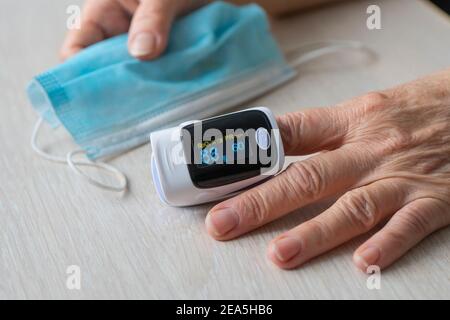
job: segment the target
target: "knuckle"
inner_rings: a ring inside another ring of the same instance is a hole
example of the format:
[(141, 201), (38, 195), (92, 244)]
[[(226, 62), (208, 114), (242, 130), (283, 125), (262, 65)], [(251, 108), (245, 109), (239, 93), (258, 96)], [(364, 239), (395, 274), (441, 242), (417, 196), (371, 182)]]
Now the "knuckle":
[(297, 112), (293, 113), (289, 113), (283, 116), (282, 121), (278, 122), (283, 136), (283, 142), (287, 153), (296, 149), (298, 141), (299, 141), (298, 137), (301, 137), (302, 132), (302, 128), (305, 121), (304, 118), (307, 116), (302, 112)]
[(349, 223), (355, 226), (360, 230), (367, 231), (375, 227), (378, 222), (379, 218), (379, 210), (377, 207), (377, 205), (370, 194), (365, 190), (356, 189), (346, 193), (339, 201), (339, 208), (342, 213), (346, 219)]
[(407, 228), (410, 232), (417, 234), (424, 235), (428, 234), (432, 227), (431, 222), (432, 224), (432, 219), (428, 219), (428, 215), (423, 213), (423, 211), (418, 208), (414, 206), (410, 206), (404, 213), (399, 216), (401, 220), (402, 225)]
[(131, 27), (132, 29), (142, 31), (147, 31), (166, 32), (172, 20), (171, 16), (169, 12), (165, 12), (161, 9), (155, 8), (157, 9), (151, 8), (144, 11), (140, 11), (140, 13), (135, 15), (132, 22)]
[(413, 137), (411, 133), (407, 131), (400, 128), (392, 127), (394, 128), (388, 129), (383, 145), (386, 147), (382, 149), (386, 153), (392, 153), (398, 151), (405, 150), (413, 144)]
[(265, 197), (256, 189), (253, 192), (249, 193), (243, 197), (242, 201), (239, 202), (237, 210), (238, 213), (241, 217), (242, 221), (245, 221), (245, 224), (249, 226), (258, 226), (262, 224), (267, 220), (268, 216), (268, 208)]
[(312, 245), (320, 247), (327, 243), (331, 242), (334, 237), (333, 230), (324, 223), (317, 219), (313, 219), (304, 223), (305, 230), (309, 228), (310, 234), (314, 235), (304, 240), (307, 242), (306, 245), (311, 244), (313, 241)]
[(146, 14), (152, 16), (156, 15), (157, 16), (165, 16), (170, 12), (175, 9), (175, 6), (177, 2), (171, 1), (150, 1), (148, 5), (147, 4), (145, 12), (142, 14)]
[(388, 96), (385, 94), (381, 92), (374, 92), (376, 91), (365, 94), (361, 99), (363, 106), (365, 112), (368, 113), (376, 112), (385, 109), (387, 106)]
[(273, 191), (272, 195), (278, 195), (277, 201), (280, 202), (289, 203), (296, 206), (299, 201), (300, 197), (296, 191), (296, 183), (295, 179), (292, 174), (288, 169), (287, 171), (282, 173), (283, 177), (284, 178), (280, 179), (274, 180), (272, 186), (271, 191)]
[(298, 198), (303, 198), (314, 199), (323, 192), (324, 185), (323, 181), (325, 177), (323, 175), (323, 171), (320, 164), (316, 161), (302, 162), (296, 162), (292, 164), (290, 170), (285, 171), (288, 176), (288, 181), (291, 181), (290, 185), (291, 185), (293, 190), (293, 194)]
[(394, 247), (402, 248), (403, 247), (408, 243), (408, 240), (410, 236), (408, 233), (402, 232), (402, 230), (401, 229), (397, 229), (391, 228), (390, 230), (386, 230), (386, 232), (385, 236), (391, 245)]

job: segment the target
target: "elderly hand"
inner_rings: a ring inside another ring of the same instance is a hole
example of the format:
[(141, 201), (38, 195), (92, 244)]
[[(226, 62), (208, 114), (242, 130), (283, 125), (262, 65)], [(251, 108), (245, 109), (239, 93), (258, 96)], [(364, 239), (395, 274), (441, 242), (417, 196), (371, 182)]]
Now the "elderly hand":
[(387, 267), (429, 234), (450, 224), (450, 70), (379, 93), (371, 93), (331, 108), (320, 108), (285, 115), (277, 118), (287, 155), (300, 155), (321, 152), (307, 160), (294, 163), (281, 174), (265, 183), (217, 205), (210, 211), (206, 219), (207, 230), (216, 240), (227, 240), (232, 239), (283, 216), (296, 209), (330, 196), (343, 194), (331, 207), (316, 217), (280, 235), (271, 242), (268, 249), (268, 257), (281, 268), (294, 268), (323, 253), (357, 236), (367, 232), (382, 222), (388, 222), (379, 231), (357, 249), (353, 258), (356, 266), (365, 271), (369, 265), (377, 265), (381, 268)]
[(82, 24), (80, 30), (72, 30), (67, 36), (60, 53), (62, 59), (67, 59), (81, 50), (95, 43), (110, 37), (125, 33), (129, 30), (129, 51), (131, 55), (137, 58), (145, 60), (155, 58), (163, 52), (167, 44), (168, 37), (172, 22), (177, 15), (193, 9), (207, 2), (208, 1), (202, 0), (87, 0), (82, 15)]

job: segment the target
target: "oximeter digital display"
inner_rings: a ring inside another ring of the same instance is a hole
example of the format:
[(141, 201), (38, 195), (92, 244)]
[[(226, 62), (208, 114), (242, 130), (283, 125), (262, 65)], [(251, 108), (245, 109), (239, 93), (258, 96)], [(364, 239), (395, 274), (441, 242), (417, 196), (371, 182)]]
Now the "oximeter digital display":
[(161, 130), (151, 134), (152, 156), (151, 164), (154, 183), (162, 201), (169, 205), (176, 206), (186, 206), (219, 200), (236, 194), (242, 190), (274, 175), (282, 169), (284, 162), (284, 153), (282, 143), (274, 116), (268, 108), (257, 107), (208, 119), (191, 121), (172, 128)]
[[(185, 153), (192, 155), (188, 167), (189, 173), (194, 185), (199, 188), (213, 188), (240, 181), (259, 175), (261, 168), (270, 166), (270, 162), (263, 164), (258, 157), (258, 149), (262, 142), (258, 144), (256, 140), (256, 131), (261, 136), (260, 141), (264, 140), (264, 146), (269, 158), (271, 154), (270, 141), (269, 137), (272, 127), (267, 114), (259, 110), (248, 110), (240, 112), (205, 120), (201, 122), (191, 124), (183, 128), (182, 132), (187, 134), (187, 138), (183, 135), (182, 139), (184, 143)], [(195, 136), (194, 129), (201, 124), (203, 133), (209, 130), (218, 130), (219, 136), (203, 137), (201, 141), (196, 142), (191, 137)], [(255, 156), (255, 161), (250, 160)], [(187, 148), (192, 149), (187, 152)]]

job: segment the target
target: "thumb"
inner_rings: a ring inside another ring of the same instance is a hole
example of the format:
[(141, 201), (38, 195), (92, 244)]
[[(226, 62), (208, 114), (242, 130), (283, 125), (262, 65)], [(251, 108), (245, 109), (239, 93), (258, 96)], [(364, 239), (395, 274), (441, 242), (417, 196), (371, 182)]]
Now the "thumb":
[(129, 36), (129, 41), (128, 45), (130, 54), (138, 59), (147, 60), (154, 58), (160, 55), (166, 47), (170, 28), (176, 14), (179, 10), (179, 1), (173, 0), (142, 0), (135, 13), (130, 27)]

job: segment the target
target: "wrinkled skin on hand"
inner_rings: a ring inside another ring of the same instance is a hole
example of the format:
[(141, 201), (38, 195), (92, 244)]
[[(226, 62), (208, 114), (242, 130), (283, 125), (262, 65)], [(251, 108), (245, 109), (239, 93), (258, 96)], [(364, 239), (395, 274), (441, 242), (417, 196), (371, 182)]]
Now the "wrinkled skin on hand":
[(314, 218), (280, 235), (271, 242), (268, 249), (268, 257), (281, 268), (293, 268), (357, 236), (365, 233), (381, 223), (386, 223), (382, 228), (356, 250), (353, 258), (356, 266), (365, 271), (369, 265), (377, 265), (382, 268), (387, 267), (431, 233), (450, 224), (450, 69), (443, 72), (388, 90), (368, 94), (330, 108), (321, 108), (288, 114), (277, 118), (287, 154), (292, 155), (317, 154), (307, 160), (294, 163), (275, 178), (240, 195), (216, 205), (209, 213), (206, 219), (207, 229), (211, 236), (219, 240), (230, 240), (313, 202), (332, 196), (343, 194), (330, 208)]
[[(211, 210), (206, 219), (207, 231), (218, 240), (232, 239), (289, 213), (296, 209), (328, 197), (343, 194), (334, 205), (318, 216), (281, 235), (272, 241), (268, 250), (269, 258), (281, 268), (293, 268), (387, 221), (383, 228), (357, 249), (354, 255), (354, 263), (363, 270), (375, 264), (383, 268), (391, 264), (426, 236), (450, 223), (450, 70), (382, 92), (371, 93), (333, 107), (314, 109), (285, 115), (277, 118), (285, 146), (286, 153), (292, 155), (319, 153), (305, 161), (295, 163), (277, 177), (234, 198), (220, 203)], [(87, 0), (83, 11), (81, 29), (70, 31), (61, 49), (61, 58), (66, 59), (92, 44), (122, 33), (129, 32), (129, 51), (135, 58), (146, 60), (158, 57), (165, 50), (172, 21), (179, 15), (194, 9), (208, 2), (201, 0)]]

